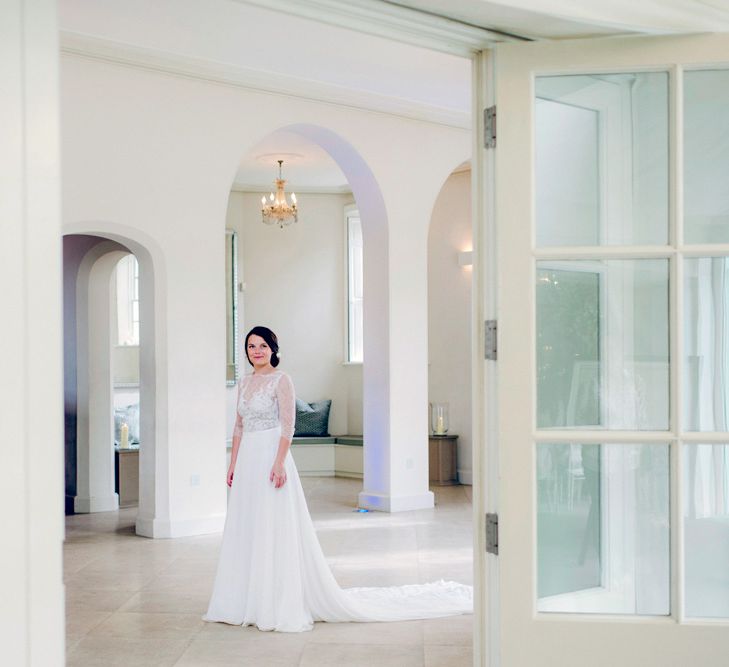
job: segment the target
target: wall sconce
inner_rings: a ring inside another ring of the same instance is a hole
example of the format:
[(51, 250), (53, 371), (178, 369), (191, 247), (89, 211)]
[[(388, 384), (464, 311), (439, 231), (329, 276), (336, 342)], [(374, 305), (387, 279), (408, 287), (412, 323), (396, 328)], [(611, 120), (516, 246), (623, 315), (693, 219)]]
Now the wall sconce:
[(473, 251), (464, 251), (458, 253), (458, 264), (465, 267), (468, 266), (472, 266), (473, 262)]

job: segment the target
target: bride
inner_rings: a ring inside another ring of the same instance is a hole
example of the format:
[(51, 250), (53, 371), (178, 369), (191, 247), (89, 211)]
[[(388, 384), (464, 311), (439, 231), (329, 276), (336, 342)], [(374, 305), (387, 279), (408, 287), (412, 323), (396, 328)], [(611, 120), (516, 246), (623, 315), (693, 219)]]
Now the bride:
[(314, 621), (341, 622), (395, 621), (437, 617), (473, 612), (473, 592), (471, 586), (443, 580), (429, 583), (387, 587), (340, 588), (330, 570), (315, 533), (300, 480), (290, 450), (295, 420), (295, 394), (291, 377), (276, 368), (279, 363), (277, 337), (269, 328), (256, 326), (245, 337), (245, 353), (254, 371), (239, 381), (236, 419), (227, 483), (231, 488), (218, 566), (211, 598), (204, 620), (239, 625), (255, 625), (261, 630), (296, 632), (312, 630)]

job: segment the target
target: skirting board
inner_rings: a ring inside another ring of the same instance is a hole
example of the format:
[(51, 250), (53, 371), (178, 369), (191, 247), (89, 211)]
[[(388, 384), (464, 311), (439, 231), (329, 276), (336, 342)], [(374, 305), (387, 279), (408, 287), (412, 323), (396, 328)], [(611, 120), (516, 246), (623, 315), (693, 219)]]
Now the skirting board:
[(152, 519), (137, 517), (136, 524), (136, 535), (154, 538), (174, 538), (201, 535), (222, 532), (225, 520), (225, 514), (219, 514), (214, 516), (182, 520)]
[(76, 496), (74, 500), (74, 513), (90, 513), (111, 511), (115, 511), (119, 509), (119, 501), (118, 494), (115, 493), (107, 496), (88, 497)]
[(472, 485), (472, 470), (464, 470), (458, 469), (457, 474), (459, 483), (465, 485)]
[(299, 471), (299, 475), (301, 478), (308, 477), (331, 477), (357, 479), (363, 480), (363, 474), (355, 472), (336, 470), (325, 470), (319, 471), (313, 470), (315, 471)]

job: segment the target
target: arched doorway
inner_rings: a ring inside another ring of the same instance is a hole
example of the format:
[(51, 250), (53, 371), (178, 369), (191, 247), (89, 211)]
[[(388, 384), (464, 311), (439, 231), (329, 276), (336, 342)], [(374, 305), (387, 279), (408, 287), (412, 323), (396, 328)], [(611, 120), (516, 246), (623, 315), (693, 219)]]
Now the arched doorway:
[(113, 447), (114, 438), (111, 327), (111, 278), (120, 259), (132, 253), (139, 264), (139, 410), (140, 418), (139, 439), (142, 444), (139, 451), (139, 501), (136, 528), (138, 534), (152, 537), (164, 497), (158, 493), (166, 478), (159, 474), (161, 457), (166, 451), (163, 423), (159, 420), (164, 411), (165, 394), (157, 391), (160, 364), (163, 360), (156, 336), (155, 289), (157, 276), (154, 244), (146, 240), (134, 240), (127, 229), (108, 224), (76, 224), (73, 232), (64, 236), (64, 342), (65, 376), (64, 381), (66, 472), (66, 512), (98, 512), (118, 509), (118, 499), (114, 489), (114, 470)]
[[(395, 511), (432, 505), (432, 495), (427, 489), (427, 479), (423, 479), (417, 494), (408, 495), (407, 504), (399, 505), (393, 502), (393, 497), (405, 495), (393, 488), (389, 469), (390, 455), (390, 379), (388, 371), (389, 340), (390, 336), (388, 297), (389, 284), (387, 216), (383, 198), (373, 173), (357, 150), (339, 135), (325, 128), (308, 124), (293, 124), (277, 130), (304, 139), (326, 152), (336, 164), (346, 179), (359, 212), (363, 241), (363, 280), (365, 297), (363, 307), (363, 356), (361, 388), (361, 422), (364, 445), (363, 488), (356, 503), (361, 507), (389, 511)], [(316, 338), (316, 322), (302, 322), (301, 327)], [(243, 328), (260, 322), (248, 322), (247, 317)], [(273, 253), (276, 248), (265, 248)], [(271, 165), (276, 163), (271, 156)], [(245, 154), (256, 149), (250, 148)]]

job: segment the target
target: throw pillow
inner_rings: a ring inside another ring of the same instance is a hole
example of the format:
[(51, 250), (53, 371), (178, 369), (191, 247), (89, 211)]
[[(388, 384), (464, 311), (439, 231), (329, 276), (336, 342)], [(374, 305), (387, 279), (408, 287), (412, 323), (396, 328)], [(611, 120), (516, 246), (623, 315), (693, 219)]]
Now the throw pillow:
[[(331, 400), (325, 400), (309, 403), (296, 399), (297, 407), (294, 437), (315, 436), (328, 436), (328, 424), (331, 405)], [(302, 403), (301, 410), (298, 406)]]

